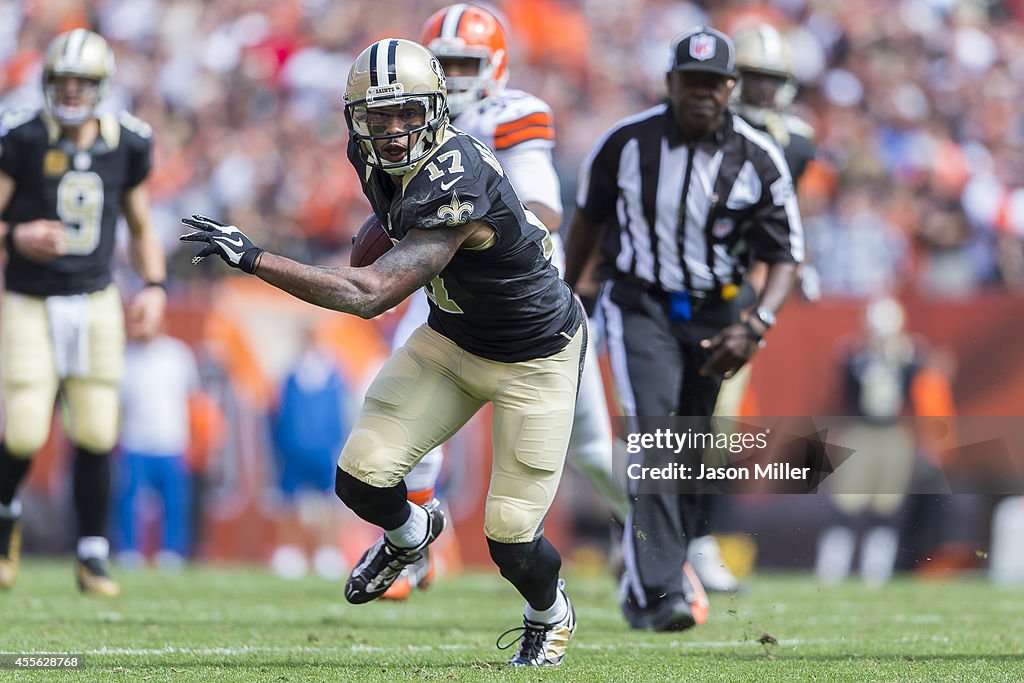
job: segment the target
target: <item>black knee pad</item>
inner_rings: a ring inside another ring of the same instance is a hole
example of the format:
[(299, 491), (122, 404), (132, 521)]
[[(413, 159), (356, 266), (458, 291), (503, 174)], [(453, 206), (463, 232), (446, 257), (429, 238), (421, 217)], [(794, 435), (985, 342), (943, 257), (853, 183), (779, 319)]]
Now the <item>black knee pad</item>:
[(397, 528), (407, 521), (410, 511), (407, 501), (407, 489), (404, 480), (392, 487), (385, 488), (375, 487), (361, 481), (339, 468), (336, 473), (336, 483), (335, 488), (337, 496), (362, 519), (388, 530)]
[(499, 569), (502, 576), (516, 587), (520, 594), (533, 606), (538, 609), (546, 609), (555, 602), (558, 575), (561, 567), (561, 559), (559, 554), (546, 538), (542, 536), (530, 542), (512, 544), (502, 543), (487, 539), (490, 556)]

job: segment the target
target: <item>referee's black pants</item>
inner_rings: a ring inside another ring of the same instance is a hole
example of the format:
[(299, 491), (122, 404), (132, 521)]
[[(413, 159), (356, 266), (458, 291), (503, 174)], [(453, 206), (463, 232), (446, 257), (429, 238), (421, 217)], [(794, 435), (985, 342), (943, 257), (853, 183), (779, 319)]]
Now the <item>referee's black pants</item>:
[[(625, 416), (712, 416), (721, 384), (721, 377), (702, 377), (698, 371), (710, 355), (699, 344), (739, 318), (736, 302), (716, 298), (695, 303), (692, 320), (674, 321), (669, 319), (667, 294), (647, 291), (629, 282), (613, 281), (605, 285), (601, 301), (605, 324), (605, 336), (618, 395)], [(694, 494), (666, 493), (637, 493), (634, 481), (630, 483), (630, 509), (623, 538), (623, 550), (630, 594), (639, 608), (649, 609), (661, 601), (682, 598), (682, 566), (685, 560), (688, 539), (695, 537), (698, 525), (705, 523), (707, 501)], [(640, 453), (631, 457), (631, 463), (645, 464), (646, 454)]]

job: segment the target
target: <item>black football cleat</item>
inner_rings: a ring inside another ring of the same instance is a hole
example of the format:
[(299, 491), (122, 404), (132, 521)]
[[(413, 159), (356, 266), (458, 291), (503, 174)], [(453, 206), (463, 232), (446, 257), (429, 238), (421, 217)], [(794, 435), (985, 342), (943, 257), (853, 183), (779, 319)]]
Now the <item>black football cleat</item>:
[(364, 552), (352, 572), (345, 585), (345, 596), (348, 603), (359, 604), (369, 602), (383, 595), (400, 576), (407, 566), (421, 560), (427, 546), (433, 542), (445, 528), (446, 518), (437, 500), (432, 500), (423, 506), (428, 515), (428, 533), (423, 543), (414, 548), (400, 548), (392, 544), (385, 535), (380, 538)]

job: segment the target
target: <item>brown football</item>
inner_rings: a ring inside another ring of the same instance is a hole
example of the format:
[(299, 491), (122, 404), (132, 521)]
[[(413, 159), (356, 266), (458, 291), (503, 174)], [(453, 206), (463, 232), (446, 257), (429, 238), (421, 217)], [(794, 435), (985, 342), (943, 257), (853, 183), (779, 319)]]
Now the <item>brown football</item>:
[(393, 244), (375, 215), (371, 214), (363, 223), (353, 240), (353, 245), (350, 254), (350, 265), (354, 267), (361, 267), (370, 265), (392, 248)]

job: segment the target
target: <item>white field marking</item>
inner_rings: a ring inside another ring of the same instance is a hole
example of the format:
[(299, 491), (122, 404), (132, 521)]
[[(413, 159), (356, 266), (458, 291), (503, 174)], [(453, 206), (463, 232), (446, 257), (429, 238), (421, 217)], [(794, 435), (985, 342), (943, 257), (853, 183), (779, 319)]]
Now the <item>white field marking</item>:
[[(119, 656), (170, 656), (179, 655), (205, 657), (234, 657), (257, 654), (268, 655), (307, 655), (330, 656), (344, 653), (397, 654), (410, 654), (439, 651), (463, 651), (489, 649), (487, 645), (456, 644), (432, 646), (409, 645), (389, 647), (361, 645), (334, 648), (328, 647), (275, 647), (253, 646), (229, 647), (209, 647), (165, 646), (161, 648), (117, 648), (109, 647), (80, 651), (83, 655), (104, 657)], [(755, 640), (736, 641), (682, 641), (670, 640), (657, 643), (578, 643), (571, 646), (572, 650), (600, 651), (670, 649), (694, 650), (721, 649), (760, 648)], [(864, 642), (850, 638), (834, 638), (830, 639), (782, 639), (776, 647), (781, 650), (796, 649), (802, 646), (863, 646)], [(953, 640), (946, 636), (906, 636), (888, 641), (892, 644), (905, 644), (926, 642), (949, 644)]]
[[(390, 647), (359, 645), (344, 647), (317, 647), (297, 646), (291, 647), (267, 646), (213, 647), (195, 647), (167, 645), (159, 648), (125, 648), (107, 647), (80, 651), (82, 655), (97, 656), (163, 656), (178, 655), (230, 657), (257, 654), (295, 655), (300, 654), (330, 655), (346, 652), (359, 653), (394, 654), (439, 651), (454, 651), (487, 649), (486, 645), (455, 644), (432, 646), (420, 646), (410, 644)], [(598, 650), (602, 651), (675, 648), (691, 650), (695, 649), (756, 648), (760, 646), (755, 640), (703, 641), (685, 641), (669, 640), (656, 643), (578, 643), (571, 646), (572, 650)], [(864, 643), (850, 638), (832, 638), (828, 639), (784, 639), (779, 641), (777, 648), (796, 648), (802, 646), (827, 645), (860, 645)], [(952, 642), (947, 636), (906, 636), (895, 639), (890, 639), (890, 643), (936, 642), (941, 643)]]
[[(83, 655), (102, 656), (149, 656), (172, 655), (217, 656), (237, 656), (253, 654), (312, 654), (327, 655), (345, 652), (366, 653), (412, 653), (419, 652), (475, 650), (488, 647), (484, 645), (456, 644), (425, 646), (409, 644), (390, 647), (362, 645), (355, 645), (344, 647), (310, 647), (302, 646), (288, 647), (272, 646), (210, 647), (166, 646), (159, 648), (121, 648), (107, 647), (82, 651)], [(663, 649), (668, 648), (697, 649), (710, 649), (760, 647), (755, 640), (703, 641), (685, 641), (669, 640), (656, 643), (573, 643), (571, 649), (597, 650)], [(852, 639), (835, 638), (831, 639), (782, 639), (777, 646), (782, 648), (815, 645), (855, 644)], [(911, 642), (923, 639), (916, 636), (890, 640), (890, 642)]]

